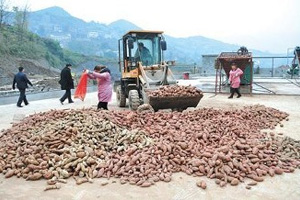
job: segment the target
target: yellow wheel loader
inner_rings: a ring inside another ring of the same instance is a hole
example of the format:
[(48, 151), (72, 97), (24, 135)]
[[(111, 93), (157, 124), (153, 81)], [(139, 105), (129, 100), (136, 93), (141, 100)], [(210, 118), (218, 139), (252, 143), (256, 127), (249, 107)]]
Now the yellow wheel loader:
[(160, 109), (185, 109), (188, 107), (196, 107), (201, 98), (202, 97), (194, 97), (190, 98), (184, 97), (179, 97), (175, 98), (169, 97), (162, 97), (148, 98), (147, 93), (148, 90), (152, 90), (164, 85), (172, 85), (177, 83), (168, 65), (164, 60), (164, 51), (168, 48), (162, 31), (129, 31), (118, 41), (119, 53), (119, 68), (121, 72), (121, 79), (115, 82), (114, 87), (116, 92), (118, 104), (119, 107), (126, 107), (126, 99), (128, 99), (129, 108), (135, 110), (142, 104), (147, 103), (151, 105), (154, 109), (156, 111)]

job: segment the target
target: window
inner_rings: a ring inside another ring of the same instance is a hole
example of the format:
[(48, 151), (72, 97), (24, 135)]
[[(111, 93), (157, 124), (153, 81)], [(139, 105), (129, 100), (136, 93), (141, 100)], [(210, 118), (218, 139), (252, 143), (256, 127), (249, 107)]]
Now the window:
[(160, 64), (161, 62), (161, 57), (160, 42), (160, 38), (158, 37), (153, 37), (147, 38), (147, 34), (145, 37), (141, 38), (137, 38), (134, 44), (134, 48), (131, 50), (131, 54), (137, 62), (138, 61), (142, 61), (143, 65), (147, 66), (155, 64)]

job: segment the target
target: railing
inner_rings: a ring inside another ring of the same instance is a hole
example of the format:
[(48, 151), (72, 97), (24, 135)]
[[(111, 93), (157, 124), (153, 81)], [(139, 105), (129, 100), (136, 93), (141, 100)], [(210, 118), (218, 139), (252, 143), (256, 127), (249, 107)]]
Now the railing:
[[(254, 56), (253, 59), (253, 73), (254, 77), (284, 77), (290, 78), (291, 76), (287, 73), (290, 68), (291, 68), (292, 60), (295, 57), (289, 56)], [(200, 68), (199, 66), (201, 74), (208, 74), (210, 75), (215, 74), (214, 62), (218, 55), (209, 55), (205, 56), (206, 55), (202, 56), (202, 62)], [(298, 73), (295, 77), (295, 78), (299, 78), (299, 74)], [(289, 61), (288, 66), (287, 64), (287, 60)]]

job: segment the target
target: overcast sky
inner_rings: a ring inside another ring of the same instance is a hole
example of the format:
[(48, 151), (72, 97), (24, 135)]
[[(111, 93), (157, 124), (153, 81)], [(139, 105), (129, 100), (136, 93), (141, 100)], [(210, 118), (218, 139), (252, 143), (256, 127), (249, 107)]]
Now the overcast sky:
[(166, 34), (177, 37), (183, 37), (199, 35), (234, 44), (244, 45), (248, 47), (275, 53), (285, 53), (289, 47), (300, 46), (300, 0), (253, 0), (249, 1), (237, 0), (150, 0), (81, 0), (9, 0), (12, 5), (21, 6), (27, 3), (32, 11), (54, 6), (59, 6), (63, 8), (72, 15), (87, 21), (96, 21), (102, 23), (108, 24), (119, 19), (125, 19), (135, 24), (144, 29), (155, 30), (163, 30)]

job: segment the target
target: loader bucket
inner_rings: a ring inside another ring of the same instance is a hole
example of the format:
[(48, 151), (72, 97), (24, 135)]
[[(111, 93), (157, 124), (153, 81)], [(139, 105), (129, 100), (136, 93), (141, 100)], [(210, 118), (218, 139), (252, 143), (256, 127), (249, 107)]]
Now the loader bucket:
[(189, 107), (196, 107), (200, 101), (203, 96), (203, 94), (200, 94), (200, 95), (192, 97), (183, 97), (185, 96), (177, 97), (149, 97), (148, 102), (153, 108), (156, 112), (157, 111), (160, 109), (164, 109), (181, 110), (187, 109)]

